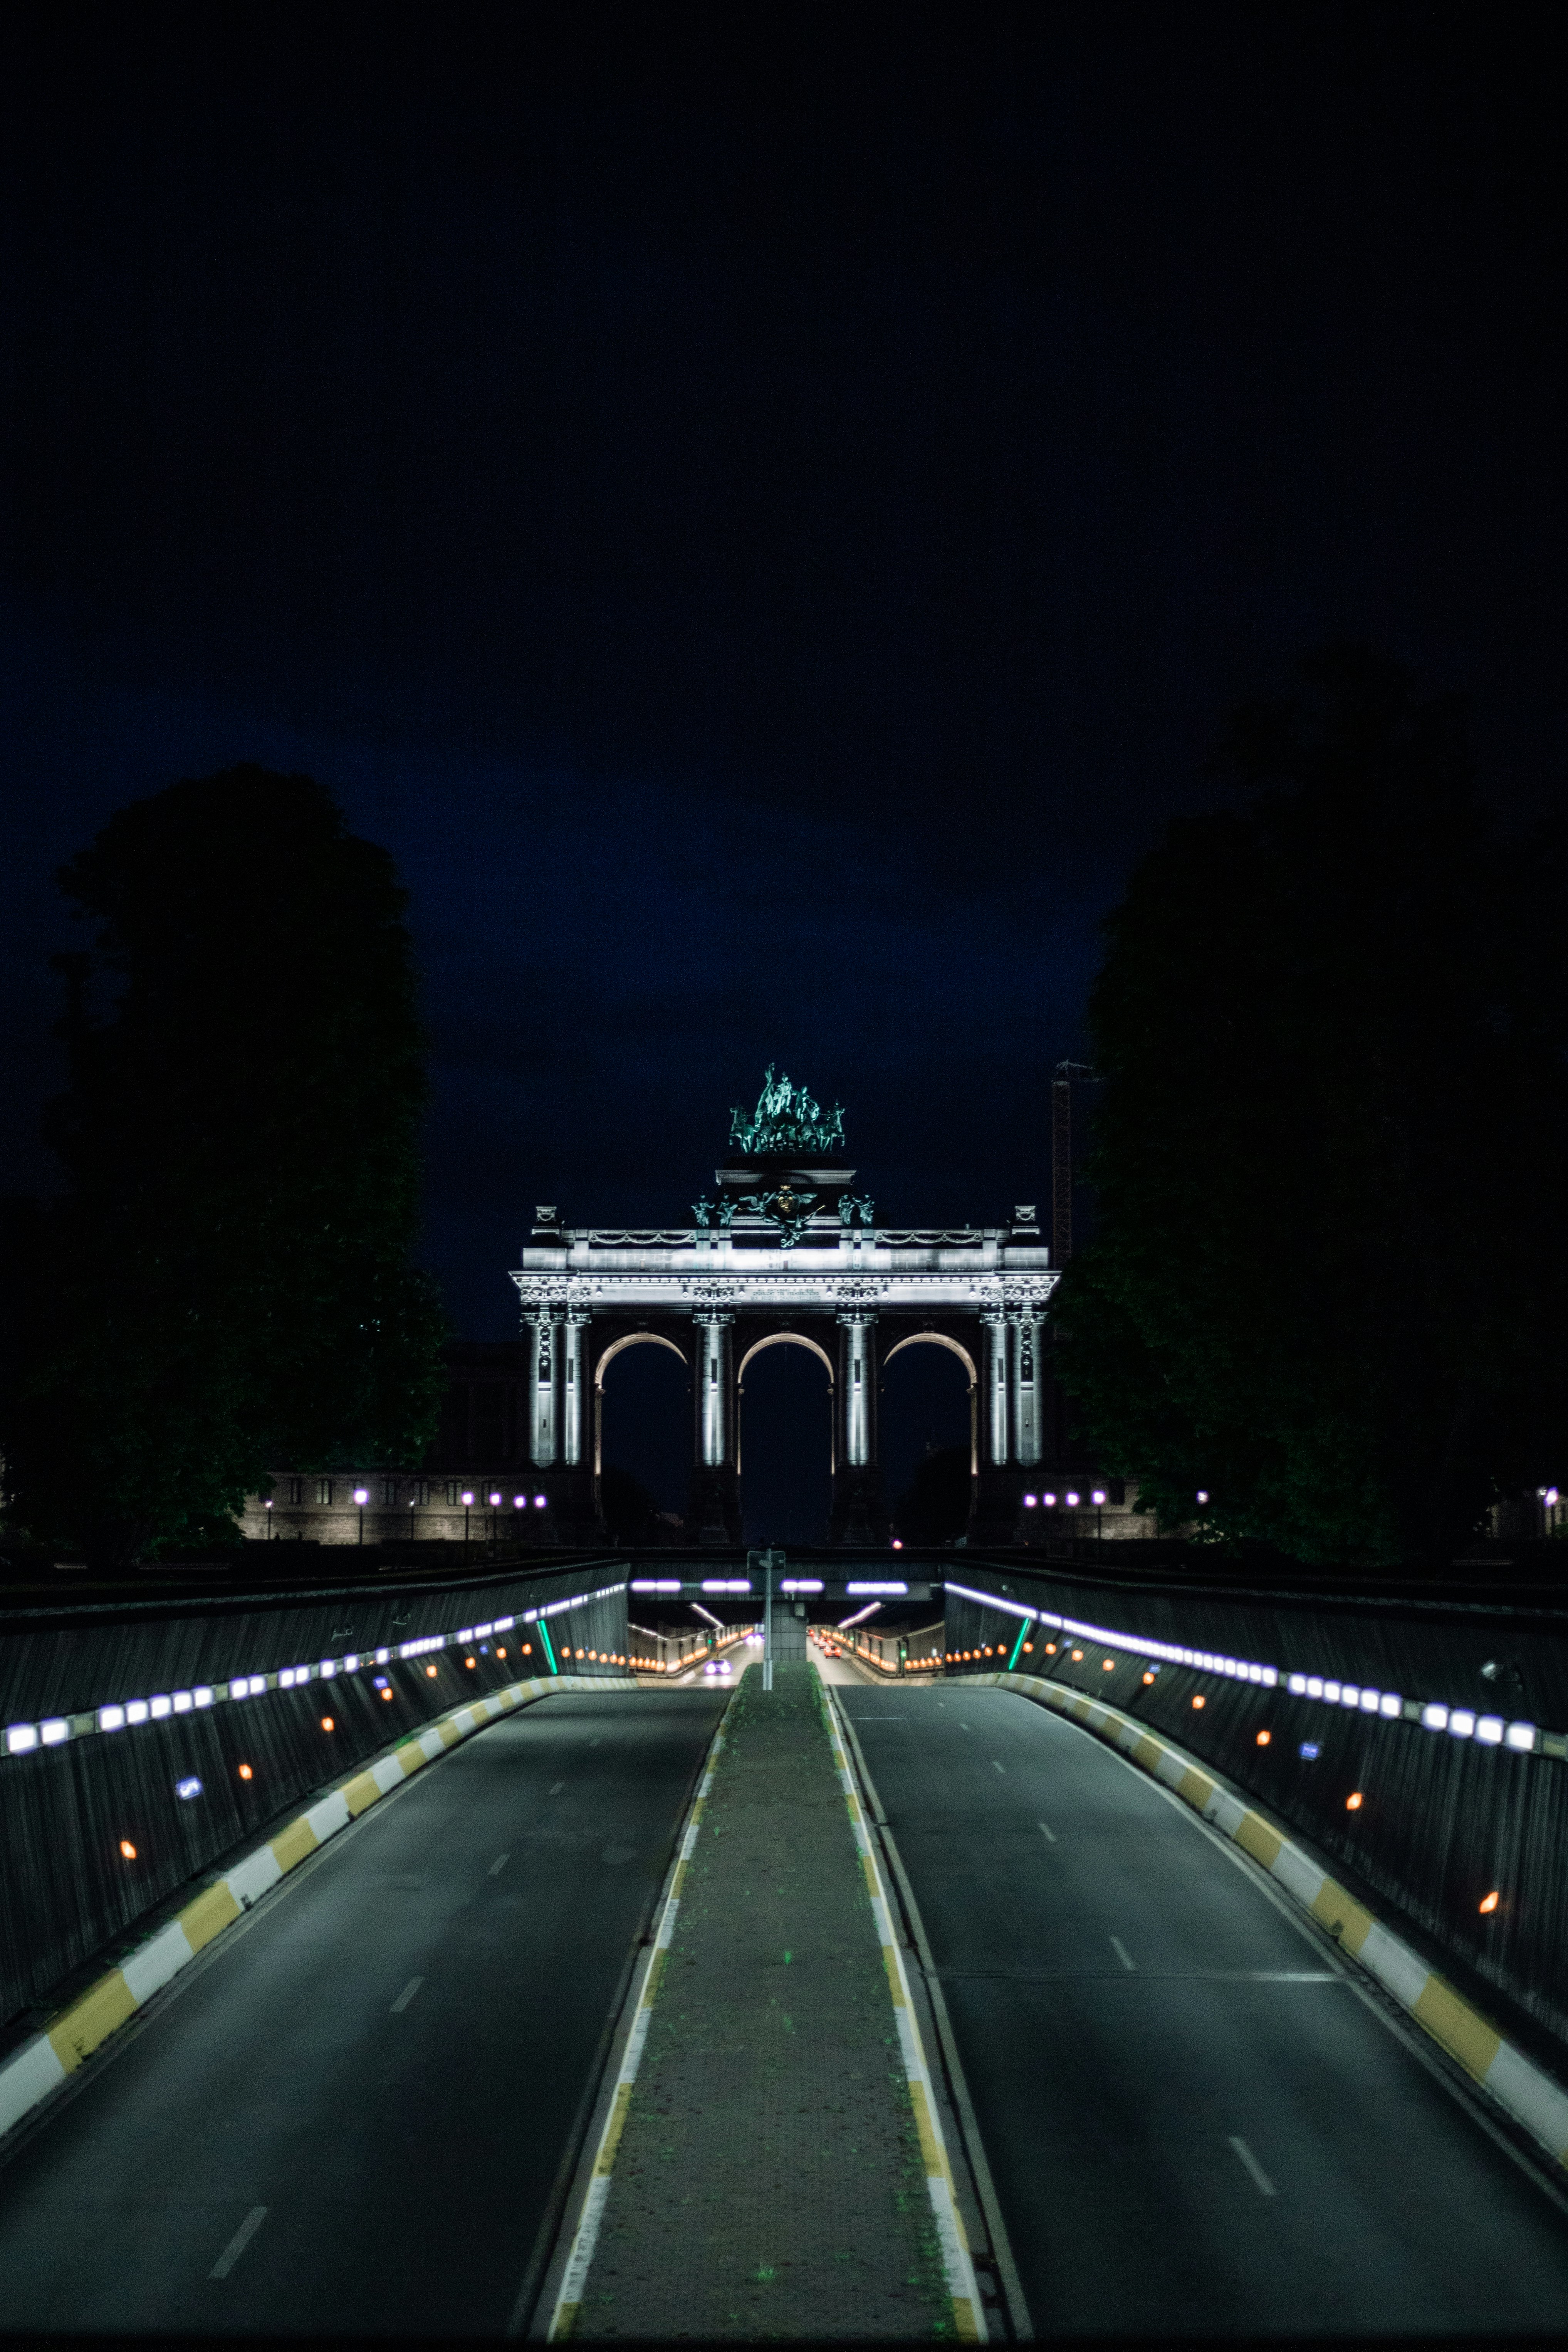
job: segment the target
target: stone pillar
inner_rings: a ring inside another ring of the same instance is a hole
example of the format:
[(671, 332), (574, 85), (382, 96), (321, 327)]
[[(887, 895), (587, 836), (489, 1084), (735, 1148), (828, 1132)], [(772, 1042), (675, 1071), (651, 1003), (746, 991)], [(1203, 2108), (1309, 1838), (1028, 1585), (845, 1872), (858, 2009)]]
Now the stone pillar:
[(590, 1318), (580, 1310), (573, 1309), (567, 1314), (562, 1334), (562, 1434), (561, 1459), (567, 1467), (576, 1469), (583, 1467), (588, 1406), (584, 1387), (584, 1335)]
[(693, 1317), (697, 1464), (700, 1469), (711, 1471), (733, 1465), (734, 1405), (731, 1337), (733, 1317), (720, 1312), (700, 1312)]
[(699, 1545), (729, 1546), (739, 1542), (741, 1530), (735, 1459), (736, 1407), (731, 1313), (701, 1307), (693, 1314), (693, 1352), (694, 1459), (690, 1525)]
[(877, 1425), (877, 1386), (874, 1336), (877, 1318), (873, 1313), (854, 1310), (839, 1314), (837, 1460), (844, 1468), (863, 1472), (878, 1466)]
[(839, 1313), (833, 1494), (830, 1542), (854, 1547), (879, 1547), (889, 1540), (878, 1450), (878, 1365), (876, 1336), (878, 1319), (874, 1310), (852, 1308)]
[(561, 1423), (560, 1397), (561, 1327), (555, 1311), (543, 1307), (525, 1313), (524, 1327), (529, 1336), (528, 1380), (530, 1460), (535, 1468), (552, 1468), (558, 1457)]
[(1041, 1313), (1030, 1305), (1009, 1316), (1009, 1358), (1011, 1401), (1012, 1456), (1018, 1465), (1026, 1468), (1036, 1467), (1042, 1460), (1044, 1375), (1041, 1355)]
[(999, 1309), (984, 1310), (980, 1318), (985, 1335), (984, 1391), (983, 1408), (982, 1469), (1005, 1467), (1010, 1456), (1007, 1343), (1008, 1336), (1005, 1317)]

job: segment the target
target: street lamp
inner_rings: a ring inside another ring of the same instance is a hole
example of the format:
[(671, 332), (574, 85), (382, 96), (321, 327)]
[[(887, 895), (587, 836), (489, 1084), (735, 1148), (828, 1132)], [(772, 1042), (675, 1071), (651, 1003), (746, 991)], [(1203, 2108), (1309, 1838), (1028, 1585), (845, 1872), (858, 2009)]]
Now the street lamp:
[(496, 1530), (495, 1512), (501, 1501), (501, 1493), (497, 1490), (489, 1492), (488, 1499), (490, 1508), (489, 1539), (493, 1545), (495, 1539)]
[(265, 1522), (267, 1529), (266, 1540), (269, 1543), (272, 1539), (273, 1522), (270, 1516), (273, 1509), (273, 1500), (269, 1497), (264, 1500), (263, 1507), (265, 1512), (268, 1515)]
[(363, 1508), (369, 1498), (367, 1487), (360, 1486), (353, 1489), (353, 1499), (358, 1508), (358, 1541), (363, 1547)]
[(467, 1556), (469, 1539), (469, 1514), (474, 1499), (473, 1490), (463, 1490), (461, 1499), (465, 1513), (465, 1528), (464, 1538), (465, 1556)]
[(1104, 1489), (1097, 1488), (1092, 1491), (1091, 1498), (1097, 1511), (1097, 1546), (1102, 1546), (1103, 1536), (1102, 1518), (1103, 1507), (1106, 1501), (1106, 1493)]

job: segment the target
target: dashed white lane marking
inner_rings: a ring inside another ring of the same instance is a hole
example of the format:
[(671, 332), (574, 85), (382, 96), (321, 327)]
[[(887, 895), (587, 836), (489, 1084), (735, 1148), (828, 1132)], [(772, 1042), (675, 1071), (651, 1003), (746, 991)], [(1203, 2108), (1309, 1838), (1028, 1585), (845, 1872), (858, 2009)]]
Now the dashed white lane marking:
[(423, 1975), (416, 1975), (410, 1979), (392, 2006), (389, 2013), (400, 2013), (406, 2009), (425, 1981)]
[(963, 1729), (968, 1732), (971, 1728), (968, 1723), (960, 1718), (960, 1727)]
[(1258, 2162), (1244, 2138), (1231, 2135), (1228, 2143), (1262, 2196), (1272, 2198), (1278, 2195), (1276, 2188)]
[(1037, 1823), (1047, 1842), (1054, 1844), (1058, 1842), (1057, 1835), (1047, 1823), (1042, 1821)]
[(599, 1735), (590, 1740), (587, 1744), (591, 1749), (604, 1743), (604, 1735)]
[(1129, 1972), (1136, 1972), (1136, 1966), (1121, 1939), (1112, 1934), (1109, 1940), (1125, 1969)]
[(1005, 1776), (1006, 1768), (995, 1759), (992, 1759), (993, 1763), (993, 1768)]
[(207, 2274), (211, 2280), (219, 2280), (226, 2278), (266, 2218), (268, 2209), (265, 2204), (252, 2208)]
[(510, 1852), (505, 1852), (499, 1855), (489, 1866), (488, 1874), (493, 1876), (498, 1875), (510, 1861)]
[(560, 1793), (567, 1786), (563, 1780), (552, 1785), (548, 1793), (552, 1798)]

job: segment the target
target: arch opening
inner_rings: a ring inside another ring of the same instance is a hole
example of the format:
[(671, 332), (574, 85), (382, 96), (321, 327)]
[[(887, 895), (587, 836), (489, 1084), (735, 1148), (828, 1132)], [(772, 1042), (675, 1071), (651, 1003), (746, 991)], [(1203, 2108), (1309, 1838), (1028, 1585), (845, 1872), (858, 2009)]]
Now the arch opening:
[(681, 1348), (659, 1333), (634, 1331), (615, 1340), (601, 1355), (595, 1374), (595, 1466), (601, 1508), (613, 1541), (641, 1546), (679, 1539), (684, 1528), (691, 1457), (689, 1367)]
[(834, 1388), (832, 1361), (819, 1343), (800, 1333), (774, 1333), (756, 1342), (742, 1360), (738, 1405), (742, 1510), (746, 1541), (753, 1545), (813, 1546), (826, 1541), (831, 1503)]
[(973, 1358), (962, 1344), (946, 1334), (933, 1331), (910, 1334), (889, 1349), (883, 1364), (881, 1407), (881, 1454), (893, 1533), (905, 1542), (942, 1545), (963, 1532), (968, 1521), (973, 1473), (978, 1391)]

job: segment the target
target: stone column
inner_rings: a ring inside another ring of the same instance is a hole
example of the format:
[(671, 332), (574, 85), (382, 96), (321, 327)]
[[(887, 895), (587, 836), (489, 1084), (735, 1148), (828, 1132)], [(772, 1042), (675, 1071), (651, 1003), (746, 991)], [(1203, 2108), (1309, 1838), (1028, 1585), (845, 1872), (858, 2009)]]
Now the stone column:
[(1007, 1345), (1008, 1335), (1004, 1315), (998, 1308), (983, 1311), (980, 1318), (985, 1335), (984, 1396), (983, 1409), (983, 1467), (1000, 1468), (1006, 1465), (1010, 1453)]
[(734, 1446), (734, 1387), (731, 1338), (733, 1317), (726, 1312), (701, 1310), (694, 1314), (694, 1388), (696, 1460), (699, 1470), (710, 1473), (732, 1465)]
[(878, 1367), (876, 1339), (878, 1318), (873, 1308), (847, 1308), (837, 1315), (838, 1333), (833, 1494), (829, 1542), (859, 1547), (876, 1547), (887, 1542), (888, 1531), (878, 1453)]
[(584, 1337), (590, 1317), (574, 1308), (566, 1316), (563, 1332), (563, 1400), (561, 1458), (566, 1466), (575, 1469), (583, 1466), (588, 1403), (584, 1390)]
[(1041, 1313), (1037, 1308), (1028, 1305), (1009, 1316), (1009, 1355), (1013, 1458), (1023, 1467), (1035, 1467), (1042, 1459), (1043, 1386), (1040, 1339)]
[(877, 1467), (877, 1390), (874, 1334), (878, 1318), (871, 1312), (854, 1310), (839, 1314), (838, 1377), (839, 1427), (837, 1436), (838, 1465), (847, 1469), (861, 1472)]
[(558, 1459), (561, 1420), (560, 1404), (560, 1325), (556, 1311), (543, 1307), (525, 1313), (524, 1327), (531, 1339), (528, 1375), (530, 1461), (538, 1469), (549, 1469)]
[(689, 1528), (698, 1545), (718, 1547), (738, 1544), (741, 1534), (738, 1481), (735, 1466), (736, 1412), (731, 1312), (700, 1307), (693, 1313), (692, 1379), (694, 1453)]

